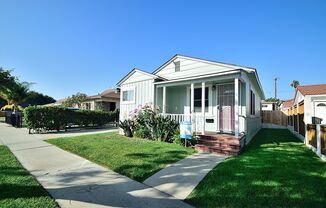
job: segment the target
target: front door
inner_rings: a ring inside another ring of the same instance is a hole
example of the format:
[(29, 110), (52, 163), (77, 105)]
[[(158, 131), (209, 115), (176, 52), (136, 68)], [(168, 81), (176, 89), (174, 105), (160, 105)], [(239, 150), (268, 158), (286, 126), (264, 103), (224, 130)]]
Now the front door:
[(227, 84), (223, 84), (217, 85), (217, 110), (219, 122), (218, 123), (218, 129), (222, 132), (230, 133), (234, 131), (234, 101), (235, 97), (234, 92), (234, 85), (233, 83), (229, 83)]

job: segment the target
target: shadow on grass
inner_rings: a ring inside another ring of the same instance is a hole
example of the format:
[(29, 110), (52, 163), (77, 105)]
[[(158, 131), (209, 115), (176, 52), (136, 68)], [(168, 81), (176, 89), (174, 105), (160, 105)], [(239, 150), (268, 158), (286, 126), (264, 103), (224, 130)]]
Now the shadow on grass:
[(231, 158), (214, 168), (196, 188), (188, 198), (187, 201), (199, 207), (325, 207), (326, 201), (326, 163), (321, 160), (287, 130), (262, 129), (255, 137), (250, 145), (248, 145), (240, 156)]
[(52, 207), (58, 207), (54, 201), (44, 189), (20, 164), (7, 147), (3, 146), (0, 146), (0, 207), (45, 207), (43, 208)]

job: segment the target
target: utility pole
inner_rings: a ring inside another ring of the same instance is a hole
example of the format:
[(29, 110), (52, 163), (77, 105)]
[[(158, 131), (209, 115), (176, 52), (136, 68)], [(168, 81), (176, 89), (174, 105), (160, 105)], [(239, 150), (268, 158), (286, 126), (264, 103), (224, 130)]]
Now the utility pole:
[(274, 80), (274, 98), (277, 99), (277, 80), (280, 78), (275, 77)]

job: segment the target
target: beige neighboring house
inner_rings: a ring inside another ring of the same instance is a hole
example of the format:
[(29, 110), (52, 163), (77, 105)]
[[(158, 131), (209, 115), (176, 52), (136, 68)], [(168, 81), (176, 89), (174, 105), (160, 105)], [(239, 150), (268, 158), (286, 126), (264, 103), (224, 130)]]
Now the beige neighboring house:
[(113, 111), (120, 108), (120, 93), (118, 89), (108, 89), (97, 95), (89, 96), (88, 96), (84, 102), (82, 104), (82, 108), (85, 109), (92, 110), (96, 110)]
[(294, 99), (288, 99), (290, 100), (285, 100), (280, 104), (279, 109), (284, 113), (287, 115), (288, 115), (288, 110), (292, 107)]
[(43, 105), (45, 106), (59, 106), (63, 104), (63, 102), (68, 98), (65, 98), (61, 99), (56, 100), (56, 102), (47, 104)]

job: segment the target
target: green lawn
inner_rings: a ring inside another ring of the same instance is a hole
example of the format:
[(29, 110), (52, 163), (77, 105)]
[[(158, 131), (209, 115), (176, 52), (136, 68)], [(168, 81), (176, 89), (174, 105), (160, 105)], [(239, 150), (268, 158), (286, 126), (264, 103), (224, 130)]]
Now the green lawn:
[(212, 170), (187, 198), (186, 201), (198, 207), (326, 207), (326, 163), (322, 161), (310, 150), (287, 130), (282, 130), (262, 129), (255, 137), (251, 143), (240, 156), (231, 158), (220, 164)]
[(173, 163), (195, 152), (190, 148), (186, 148), (176, 144), (167, 143), (134, 138), (130, 138), (120, 135), (115, 132), (111, 132), (112, 133), (97, 134), (66, 138), (51, 139), (46, 141), (68, 151), (72, 152), (101, 165), (105, 166), (114, 171), (127, 176), (138, 181), (143, 181), (147, 178), (163, 168), (168, 164)]
[(58, 206), (55, 202), (44, 189), (21, 165), (7, 147), (3, 146), (0, 146), (0, 207), (3, 208), (49, 208), (53, 208)]

